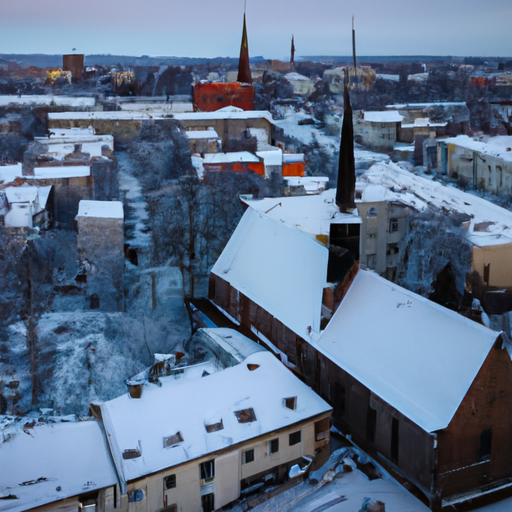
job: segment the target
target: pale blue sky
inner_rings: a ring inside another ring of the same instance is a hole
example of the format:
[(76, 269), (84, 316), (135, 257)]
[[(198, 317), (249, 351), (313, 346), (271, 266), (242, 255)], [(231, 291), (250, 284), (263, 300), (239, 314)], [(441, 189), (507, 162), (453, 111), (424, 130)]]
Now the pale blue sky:
[[(251, 56), (262, 55), (267, 58), (288, 58), (291, 35), (295, 35), (297, 55), (349, 55), (351, 51), (351, 15), (356, 16), (357, 50), (359, 55), (455, 55), (512, 56), (512, 38), (510, 34), (510, 23), (512, 19), (512, 0), (374, 0), (247, 0), (249, 47)], [(244, 1), (237, 0), (0, 0), (0, 53), (70, 53), (74, 47), (79, 54), (106, 53), (111, 54), (185, 56), (197, 57), (238, 56)]]

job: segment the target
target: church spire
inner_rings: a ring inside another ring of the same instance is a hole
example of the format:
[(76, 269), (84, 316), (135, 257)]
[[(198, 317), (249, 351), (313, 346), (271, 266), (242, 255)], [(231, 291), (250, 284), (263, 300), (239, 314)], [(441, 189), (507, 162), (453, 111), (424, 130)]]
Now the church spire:
[(252, 84), (252, 80), (249, 59), (248, 40), (247, 36), (246, 21), (246, 15), (244, 9), (243, 29), (241, 45), (239, 61), (239, 65), (237, 81), (244, 83)]
[(344, 112), (342, 128), (337, 182), (336, 203), (342, 213), (351, 213), (355, 208), (355, 165), (353, 135), (353, 125), (352, 110), (350, 102), (347, 80), (345, 80), (344, 93)]
[(295, 52), (294, 37), (292, 34), (291, 45), (291, 49), (290, 64), (290, 68), (293, 72), (295, 69), (295, 60), (294, 62)]

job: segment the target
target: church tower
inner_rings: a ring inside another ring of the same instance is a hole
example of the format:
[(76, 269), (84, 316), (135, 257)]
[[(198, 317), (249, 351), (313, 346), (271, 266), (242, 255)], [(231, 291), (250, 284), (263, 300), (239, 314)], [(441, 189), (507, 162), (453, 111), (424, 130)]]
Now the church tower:
[(239, 65), (237, 81), (243, 83), (252, 84), (252, 79), (249, 60), (248, 40), (247, 36), (246, 21), (246, 15), (244, 11), (243, 25), (243, 29), (239, 61)]

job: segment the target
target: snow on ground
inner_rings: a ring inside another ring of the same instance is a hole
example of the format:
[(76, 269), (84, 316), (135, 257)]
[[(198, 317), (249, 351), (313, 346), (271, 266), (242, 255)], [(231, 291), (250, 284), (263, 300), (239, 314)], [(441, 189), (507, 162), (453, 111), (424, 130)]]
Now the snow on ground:
[[(253, 512), (286, 512), (290, 511), (313, 512), (327, 511), (332, 512), (356, 512), (362, 510), (363, 504), (380, 501), (384, 503), (386, 512), (428, 512), (429, 508), (411, 494), (379, 466), (376, 467), (383, 477), (371, 480), (357, 468), (354, 454), (362, 460), (367, 457), (356, 448), (343, 448), (334, 452), (330, 459), (322, 469), (310, 475), (310, 479), (303, 482), (287, 490), (268, 501), (253, 508)], [(233, 512), (240, 512), (245, 509), (245, 502), (233, 508)]]
[(285, 114), (284, 119), (278, 120), (274, 120), (274, 123), (277, 127), (282, 129), (286, 135), (293, 137), (304, 144), (312, 144), (315, 138), (319, 143), (327, 148), (329, 147), (333, 150), (338, 148), (339, 144), (339, 137), (327, 136), (321, 129), (317, 128), (313, 125), (299, 125), (298, 121), (310, 119), (311, 115), (302, 110), (298, 112), (295, 111), (295, 107), (285, 107)]
[[(311, 115), (302, 110), (296, 112), (294, 107), (285, 107), (285, 117), (281, 120), (274, 120), (274, 124), (278, 127), (282, 129), (285, 135), (292, 137), (304, 144), (308, 145), (313, 143), (315, 139), (323, 146), (325, 150), (331, 154), (335, 154), (338, 152), (340, 143), (340, 136), (334, 136), (326, 135), (323, 130), (312, 125), (299, 125), (298, 122), (305, 119), (310, 119)], [(367, 150), (363, 150), (355, 147), (355, 157), (356, 169), (368, 169), (374, 162), (390, 161), (389, 155), (383, 153), (379, 153)]]
[(151, 236), (148, 230), (147, 223), (149, 219), (149, 214), (147, 210), (147, 204), (143, 196), (141, 187), (138, 181), (133, 175), (131, 171), (131, 167), (132, 163), (127, 153), (121, 152), (117, 152), (117, 156), (119, 167), (119, 177), (120, 189), (124, 203), (127, 208), (125, 223), (125, 231), (126, 241), (132, 247), (147, 249), (151, 246)]

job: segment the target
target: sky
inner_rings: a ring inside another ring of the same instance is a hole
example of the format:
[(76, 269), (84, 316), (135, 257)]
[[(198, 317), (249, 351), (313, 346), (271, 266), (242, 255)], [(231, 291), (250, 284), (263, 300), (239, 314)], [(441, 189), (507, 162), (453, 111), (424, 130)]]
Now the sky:
[[(351, 55), (351, 17), (355, 16), (358, 55), (435, 55), (512, 57), (512, 38), (509, 33), (512, 16), (512, 0), (246, 0), (248, 34), (250, 56), (289, 59), (291, 35), (295, 37), (296, 55)], [(0, 53), (39, 53), (56, 54), (75, 53), (195, 57), (238, 57), (245, 0), (0, 0)]]

